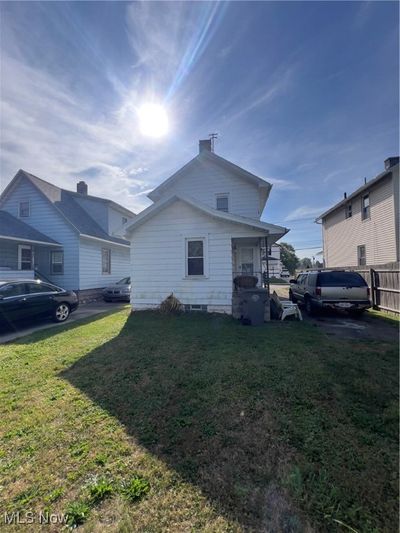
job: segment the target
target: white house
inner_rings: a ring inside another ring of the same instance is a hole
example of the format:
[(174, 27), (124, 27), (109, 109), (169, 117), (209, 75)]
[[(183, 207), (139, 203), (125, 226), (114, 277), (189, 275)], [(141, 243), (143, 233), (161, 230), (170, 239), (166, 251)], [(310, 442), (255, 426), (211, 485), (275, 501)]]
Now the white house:
[(215, 312), (232, 313), (233, 277), (245, 273), (257, 274), (261, 283), (262, 246), (273, 244), (287, 232), (286, 228), (259, 221), (271, 189), (271, 184), (217, 155), (211, 151), (211, 142), (203, 139), (200, 143), (199, 154), (155, 189), (148, 196), (154, 203), (126, 224), (126, 238), (131, 241), (132, 308), (136, 310), (156, 308), (172, 292), (188, 310), (200, 309)]

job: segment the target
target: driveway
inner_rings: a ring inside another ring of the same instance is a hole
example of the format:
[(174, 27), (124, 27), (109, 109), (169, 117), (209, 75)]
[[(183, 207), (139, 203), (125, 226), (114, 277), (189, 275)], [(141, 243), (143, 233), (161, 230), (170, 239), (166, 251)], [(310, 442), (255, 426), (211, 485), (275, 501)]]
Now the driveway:
[(64, 324), (70, 324), (88, 317), (94, 316), (98, 314), (112, 311), (113, 312), (117, 312), (129, 304), (122, 302), (106, 303), (104, 302), (93, 302), (85, 304), (81, 304), (76, 311), (72, 312), (66, 323), (61, 324), (53, 322), (49, 319), (45, 319), (39, 322), (35, 320), (23, 321), (15, 325), (14, 331), (10, 328), (5, 332), (0, 332), (0, 344), (12, 341), (35, 332), (48, 328), (60, 327)]
[[(322, 328), (327, 335), (337, 336), (362, 340), (368, 339), (373, 340), (393, 342), (398, 340), (398, 328), (394, 325), (389, 323), (384, 320), (371, 316), (367, 312), (359, 318), (352, 318), (344, 311), (323, 311), (321, 314), (311, 317), (306, 313), (303, 307), (300, 307), (302, 312), (303, 320), (310, 322), (316, 327)], [(282, 300), (288, 299), (289, 291), (289, 285), (270, 285), (271, 292), (275, 291)]]

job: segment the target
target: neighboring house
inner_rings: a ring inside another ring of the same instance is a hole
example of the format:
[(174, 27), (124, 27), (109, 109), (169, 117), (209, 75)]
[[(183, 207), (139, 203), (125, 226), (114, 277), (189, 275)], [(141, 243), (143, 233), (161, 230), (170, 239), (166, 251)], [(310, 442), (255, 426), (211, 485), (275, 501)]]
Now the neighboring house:
[(190, 310), (200, 309), (212, 312), (232, 312), (233, 278), (239, 274), (256, 274), (261, 284), (262, 246), (273, 244), (287, 232), (286, 228), (259, 221), (271, 189), (271, 184), (211, 152), (211, 141), (200, 141), (199, 154), (154, 190), (148, 196), (155, 203), (136, 216), (126, 227), (126, 236), (131, 242), (132, 307), (137, 310), (157, 307), (171, 292)]
[(369, 181), (350, 195), (344, 195), (344, 199), (320, 216), (316, 222), (322, 222), (324, 263), (325, 267), (338, 267), (376, 265), (381, 265), (399, 261), (399, 157), (392, 157), (385, 160), (385, 171)]
[(123, 225), (134, 218), (134, 213), (112, 201), (89, 195), (86, 183), (81, 181), (77, 185), (77, 192), (64, 190), (20, 169), (13, 179), (0, 196), (0, 279), (31, 278), (42, 278), (62, 287), (92, 294), (107, 285), (129, 275), (130, 265), (129, 242), (123, 239), (120, 231)]
[[(283, 278), (285, 279), (289, 277), (289, 273), (281, 261), (281, 248), (279, 244), (275, 243), (269, 247), (268, 252), (268, 271), (270, 277), (279, 278)], [(262, 261), (263, 268), (263, 272), (266, 273), (267, 271), (267, 259), (266, 250), (263, 250), (263, 263)]]

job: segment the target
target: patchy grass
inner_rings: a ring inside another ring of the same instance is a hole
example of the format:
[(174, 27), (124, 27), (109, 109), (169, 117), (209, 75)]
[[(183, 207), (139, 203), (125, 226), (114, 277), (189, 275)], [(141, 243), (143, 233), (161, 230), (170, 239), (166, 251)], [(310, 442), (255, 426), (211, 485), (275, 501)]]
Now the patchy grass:
[(388, 324), (392, 325), (394, 327), (399, 328), (400, 320), (400, 315), (398, 314), (393, 313), (389, 312), (376, 310), (372, 309), (368, 309), (368, 317), (379, 319), (384, 321)]
[[(137, 313), (129, 317), (124, 311), (92, 321), (44, 331), (0, 348), (1, 447), (0, 452), (0, 510), (67, 513), (69, 524), (85, 531), (274, 531), (332, 531), (391, 532), (397, 529), (398, 345), (331, 338), (309, 323), (272, 323), (260, 328), (245, 328), (229, 318), (203, 315), (165, 316), (154, 313)], [(60, 531), (60, 525), (49, 525), (47, 531)], [(19, 530), (17, 526), (7, 526), (7, 531)], [(29, 530), (41, 530), (36, 523)]]

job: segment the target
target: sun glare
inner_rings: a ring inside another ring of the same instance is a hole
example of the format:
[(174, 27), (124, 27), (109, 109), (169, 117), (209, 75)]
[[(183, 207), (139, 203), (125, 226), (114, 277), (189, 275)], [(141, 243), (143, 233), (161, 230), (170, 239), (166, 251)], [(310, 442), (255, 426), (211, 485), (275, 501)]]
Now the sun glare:
[(155, 138), (164, 136), (168, 131), (169, 127), (168, 118), (166, 111), (162, 105), (152, 103), (148, 103), (142, 105), (138, 110), (139, 124), (140, 130), (143, 135), (153, 137)]

